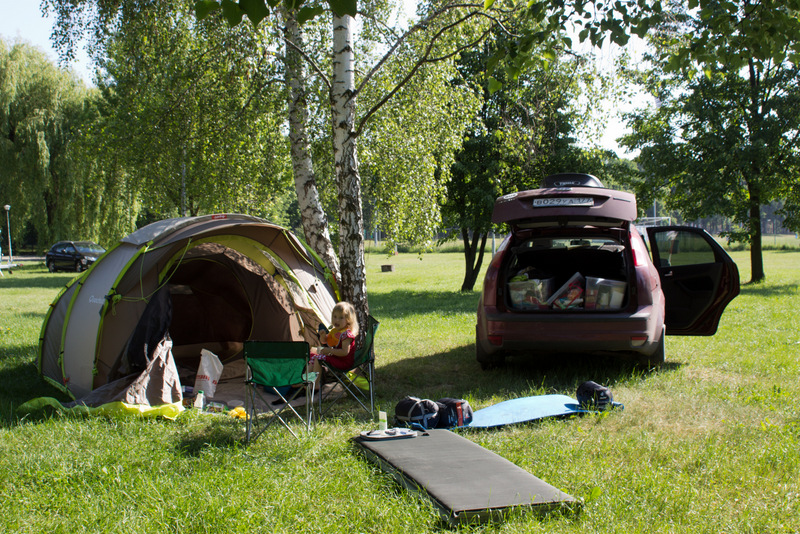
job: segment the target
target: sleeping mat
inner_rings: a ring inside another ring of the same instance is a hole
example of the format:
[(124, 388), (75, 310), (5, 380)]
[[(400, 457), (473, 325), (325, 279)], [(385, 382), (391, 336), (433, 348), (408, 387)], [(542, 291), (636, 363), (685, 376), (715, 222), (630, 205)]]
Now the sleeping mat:
[(541, 480), (504, 458), (446, 429), (433, 429), (400, 439), (368, 439), (361, 435), (352, 439), (368, 460), (376, 464), (406, 489), (426, 494), (437, 507), (443, 520), (451, 524), (478, 522), (500, 519), (510, 510), (524, 508), (542, 512), (563, 508), (570, 510), (580, 506), (580, 501)]

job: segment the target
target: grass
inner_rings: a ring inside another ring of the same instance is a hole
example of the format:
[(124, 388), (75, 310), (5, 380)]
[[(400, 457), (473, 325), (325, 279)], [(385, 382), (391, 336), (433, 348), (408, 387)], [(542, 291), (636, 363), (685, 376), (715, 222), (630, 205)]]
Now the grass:
[[(377, 338), (377, 393), (381, 408), (390, 412), (403, 395), (464, 397), (477, 409), (510, 398), (547, 393), (573, 394), (579, 382), (590, 379), (608, 385), (626, 410), (593, 416), (515, 426), (499, 430), (463, 432), (464, 436), (501, 455), (558, 488), (585, 501), (581, 514), (538, 517), (529, 513), (516, 514), (500, 525), (452, 529), (472, 532), (752, 532), (787, 533), (800, 531), (800, 322), (800, 252), (783, 250), (764, 252), (767, 283), (745, 286), (724, 314), (718, 333), (712, 337), (668, 338), (666, 366), (646, 373), (611, 359), (562, 358), (541, 362), (511, 360), (506, 368), (483, 373), (472, 355), (477, 292), (459, 293), (464, 261), (459, 254), (368, 254), (367, 262), (371, 312), (382, 322)], [(311, 434), (295, 441), (288, 433), (270, 430), (245, 450), (241, 425), (225, 417), (186, 413), (175, 421), (41, 415), (18, 418), (15, 407), (42, 394), (64, 398), (36, 376), (35, 347), (46, 308), (70, 276), (31, 268), (0, 278), (0, 517), (0, 532), (94, 532), (163, 533), (439, 532), (452, 530), (440, 523), (430, 503), (402, 490), (387, 476), (355, 454), (347, 440), (372, 424), (352, 409), (320, 423)], [(733, 251), (743, 280), (749, 280), (749, 254)], [(393, 263), (395, 272), (381, 272), (381, 264)]]

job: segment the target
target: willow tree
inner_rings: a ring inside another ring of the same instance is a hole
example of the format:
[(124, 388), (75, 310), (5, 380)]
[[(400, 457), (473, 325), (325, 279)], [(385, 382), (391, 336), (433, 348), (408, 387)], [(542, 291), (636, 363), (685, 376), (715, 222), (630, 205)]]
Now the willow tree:
[(57, 239), (81, 237), (98, 239), (100, 235), (98, 222), (104, 220), (104, 209), (115, 211), (120, 207), (127, 193), (112, 176), (92, 176), (91, 170), (97, 165), (96, 153), (88, 149), (84, 135), (98, 113), (96, 94), (85, 87), (73, 73), (61, 69), (51, 62), (42, 51), (25, 44), (9, 46), (0, 40), (0, 164), (4, 170), (0, 174), (0, 202), (11, 204), (12, 229), (18, 237), (30, 222), (37, 230), (40, 248)]

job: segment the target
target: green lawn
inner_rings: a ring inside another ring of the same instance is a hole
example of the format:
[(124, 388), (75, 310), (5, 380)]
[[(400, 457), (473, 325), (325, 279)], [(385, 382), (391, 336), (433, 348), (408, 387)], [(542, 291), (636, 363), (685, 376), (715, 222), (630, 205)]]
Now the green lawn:
[[(369, 254), (367, 261), (371, 311), (382, 323), (377, 338), (377, 390), (380, 406), (391, 413), (395, 403), (407, 393), (429, 398), (466, 397), (476, 409), (510, 398), (547, 393), (574, 394), (576, 386), (588, 378), (608, 385), (626, 410), (586, 417), (517, 426), (493, 431), (470, 431), (462, 434), (584, 502), (578, 516), (518, 514), (499, 525), (460, 529), (474, 531), (571, 533), (800, 532), (800, 381), (800, 251), (765, 251), (767, 283), (744, 287), (723, 316), (718, 334), (710, 338), (667, 338), (667, 364), (659, 371), (643, 372), (613, 360), (563, 358), (542, 362), (511, 361), (506, 368), (483, 373), (473, 357), (474, 325), (478, 293), (460, 294), (463, 256), (456, 254)], [(43, 394), (66, 399), (36, 376), (35, 353), (39, 332), (47, 307), (71, 275), (21, 269), (0, 279), (0, 532), (271, 533), (330, 532), (447, 532), (428, 502), (402, 490), (387, 476), (355, 454), (347, 439), (374, 425), (352, 409), (317, 425), (312, 434), (295, 441), (287, 432), (269, 431), (245, 451), (242, 425), (226, 417), (187, 413), (175, 421), (44, 416), (17, 418), (15, 406)], [(733, 252), (744, 281), (749, 280), (749, 253)], [(381, 272), (381, 264), (394, 264), (395, 272)]]

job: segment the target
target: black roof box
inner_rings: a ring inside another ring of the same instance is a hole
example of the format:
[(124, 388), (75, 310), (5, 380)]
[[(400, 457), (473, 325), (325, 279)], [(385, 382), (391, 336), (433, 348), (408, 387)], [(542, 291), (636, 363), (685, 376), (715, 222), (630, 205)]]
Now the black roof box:
[(561, 173), (548, 176), (543, 180), (543, 188), (577, 187), (595, 187), (602, 188), (604, 187), (598, 178), (590, 174), (578, 173)]

